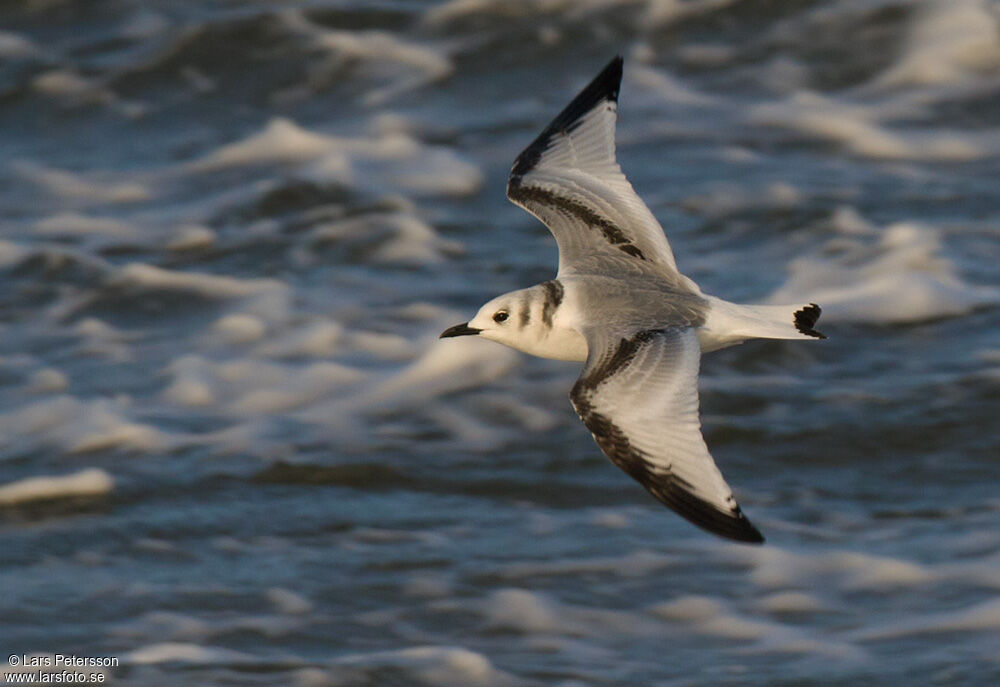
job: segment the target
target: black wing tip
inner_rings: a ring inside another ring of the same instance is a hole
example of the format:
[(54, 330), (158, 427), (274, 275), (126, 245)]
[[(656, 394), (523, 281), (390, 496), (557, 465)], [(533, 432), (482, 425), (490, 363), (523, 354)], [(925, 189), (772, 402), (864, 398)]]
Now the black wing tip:
[(822, 309), (816, 303), (811, 303), (794, 313), (794, 323), (796, 328), (800, 333), (820, 339), (826, 339), (827, 336), (813, 328), (822, 313)]
[[(747, 544), (763, 544), (765, 539), (758, 529), (748, 520), (734, 500), (730, 499), (728, 510), (723, 510), (696, 495), (685, 481), (675, 476), (665, 476), (652, 470), (642, 455), (634, 450), (624, 432), (609, 418), (593, 409), (589, 396), (598, 381), (592, 374), (579, 378), (570, 394), (575, 409), (604, 453), (611, 461), (643, 486), (653, 497), (693, 524), (719, 537)], [(614, 367), (627, 364), (629, 353), (625, 352), (624, 359), (608, 363)], [(613, 356), (618, 359), (620, 351)]]
[(592, 89), (601, 97), (594, 101), (604, 98), (617, 103), (620, 91), (620, 87), (623, 74), (623, 65), (624, 61), (622, 55), (618, 54), (610, 60), (610, 61), (604, 68), (581, 93), (582, 95)]
[(721, 538), (748, 544), (764, 544), (765, 538), (743, 513), (737, 504), (728, 512), (721, 511), (680, 486), (675, 484), (670, 485), (667, 489), (655, 488), (647, 484), (647, 488), (656, 498), (693, 524)]
[(616, 55), (602, 70), (599, 74), (590, 81), (556, 117), (545, 130), (549, 132), (571, 126), (575, 121), (602, 101), (618, 102), (623, 71), (623, 59), (621, 55)]
[(765, 538), (759, 530), (751, 523), (737, 505), (735, 515), (739, 529), (735, 536), (729, 536), (720, 533), (721, 536), (743, 543), (754, 544), (760, 545), (765, 543)]
[(554, 133), (562, 131), (571, 131), (578, 120), (602, 101), (618, 102), (623, 69), (623, 58), (620, 54), (615, 56), (593, 80), (575, 96), (573, 100), (551, 121), (537, 138), (519, 154), (511, 170), (509, 184), (517, 185), (519, 178), (532, 170), (539, 161), (547, 146), (549, 140)]

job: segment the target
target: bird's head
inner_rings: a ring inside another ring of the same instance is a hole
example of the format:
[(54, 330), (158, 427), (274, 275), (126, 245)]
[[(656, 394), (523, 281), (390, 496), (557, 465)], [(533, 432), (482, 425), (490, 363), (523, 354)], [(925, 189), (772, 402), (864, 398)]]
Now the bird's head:
[(445, 338), (470, 335), (475, 335), (517, 348), (515, 340), (518, 336), (520, 329), (517, 323), (517, 315), (518, 297), (522, 292), (512, 292), (493, 299), (480, 308), (476, 315), (469, 321), (449, 328), (440, 334), (440, 338)]

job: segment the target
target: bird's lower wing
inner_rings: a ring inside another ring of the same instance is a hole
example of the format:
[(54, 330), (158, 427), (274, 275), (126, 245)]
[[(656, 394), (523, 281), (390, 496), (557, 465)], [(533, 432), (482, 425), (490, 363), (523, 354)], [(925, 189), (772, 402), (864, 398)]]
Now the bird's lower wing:
[(603, 451), (615, 464), (639, 482), (656, 498), (693, 523), (722, 537), (744, 542), (761, 543), (764, 538), (744, 515), (708, 450), (701, 433), (697, 380), (700, 362), (700, 347), (693, 329), (686, 327), (671, 327), (619, 335), (596, 331), (587, 333), (590, 355), (582, 373), (570, 394), (573, 405)]

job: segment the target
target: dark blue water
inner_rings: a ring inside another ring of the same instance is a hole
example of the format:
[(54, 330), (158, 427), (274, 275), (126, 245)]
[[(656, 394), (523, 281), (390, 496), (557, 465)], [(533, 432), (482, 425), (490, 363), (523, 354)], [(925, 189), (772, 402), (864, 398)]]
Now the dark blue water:
[[(997, 490), (1000, 398), (1000, 8), (996, 2), (529, 1), (220, 3), (109, 1), (0, 3), (0, 649), (20, 657), (116, 657), (118, 665), (100, 670), (112, 684), (495, 685), (993, 684), (1000, 681), (1000, 503)], [(552, 277), (558, 256), (547, 230), (503, 197), (510, 161), (616, 52), (627, 59), (620, 105), (619, 154), (623, 169), (664, 226), (681, 268), (707, 292), (738, 302), (816, 301), (824, 307), (822, 343), (752, 342), (704, 358), (700, 393), (706, 440), (747, 514), (769, 539), (763, 548), (730, 545), (695, 528), (658, 504), (601, 455), (567, 402), (579, 365), (532, 359), (489, 342), (435, 338), (492, 296)]]

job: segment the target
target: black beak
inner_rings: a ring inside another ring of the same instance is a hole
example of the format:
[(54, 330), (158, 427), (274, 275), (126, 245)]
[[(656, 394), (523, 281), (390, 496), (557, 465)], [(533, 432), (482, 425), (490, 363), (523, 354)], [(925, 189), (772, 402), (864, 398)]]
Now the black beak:
[(481, 329), (472, 328), (468, 326), (468, 323), (463, 323), (449, 328), (440, 334), (439, 338), (447, 338), (468, 335), (475, 335), (481, 332)]

